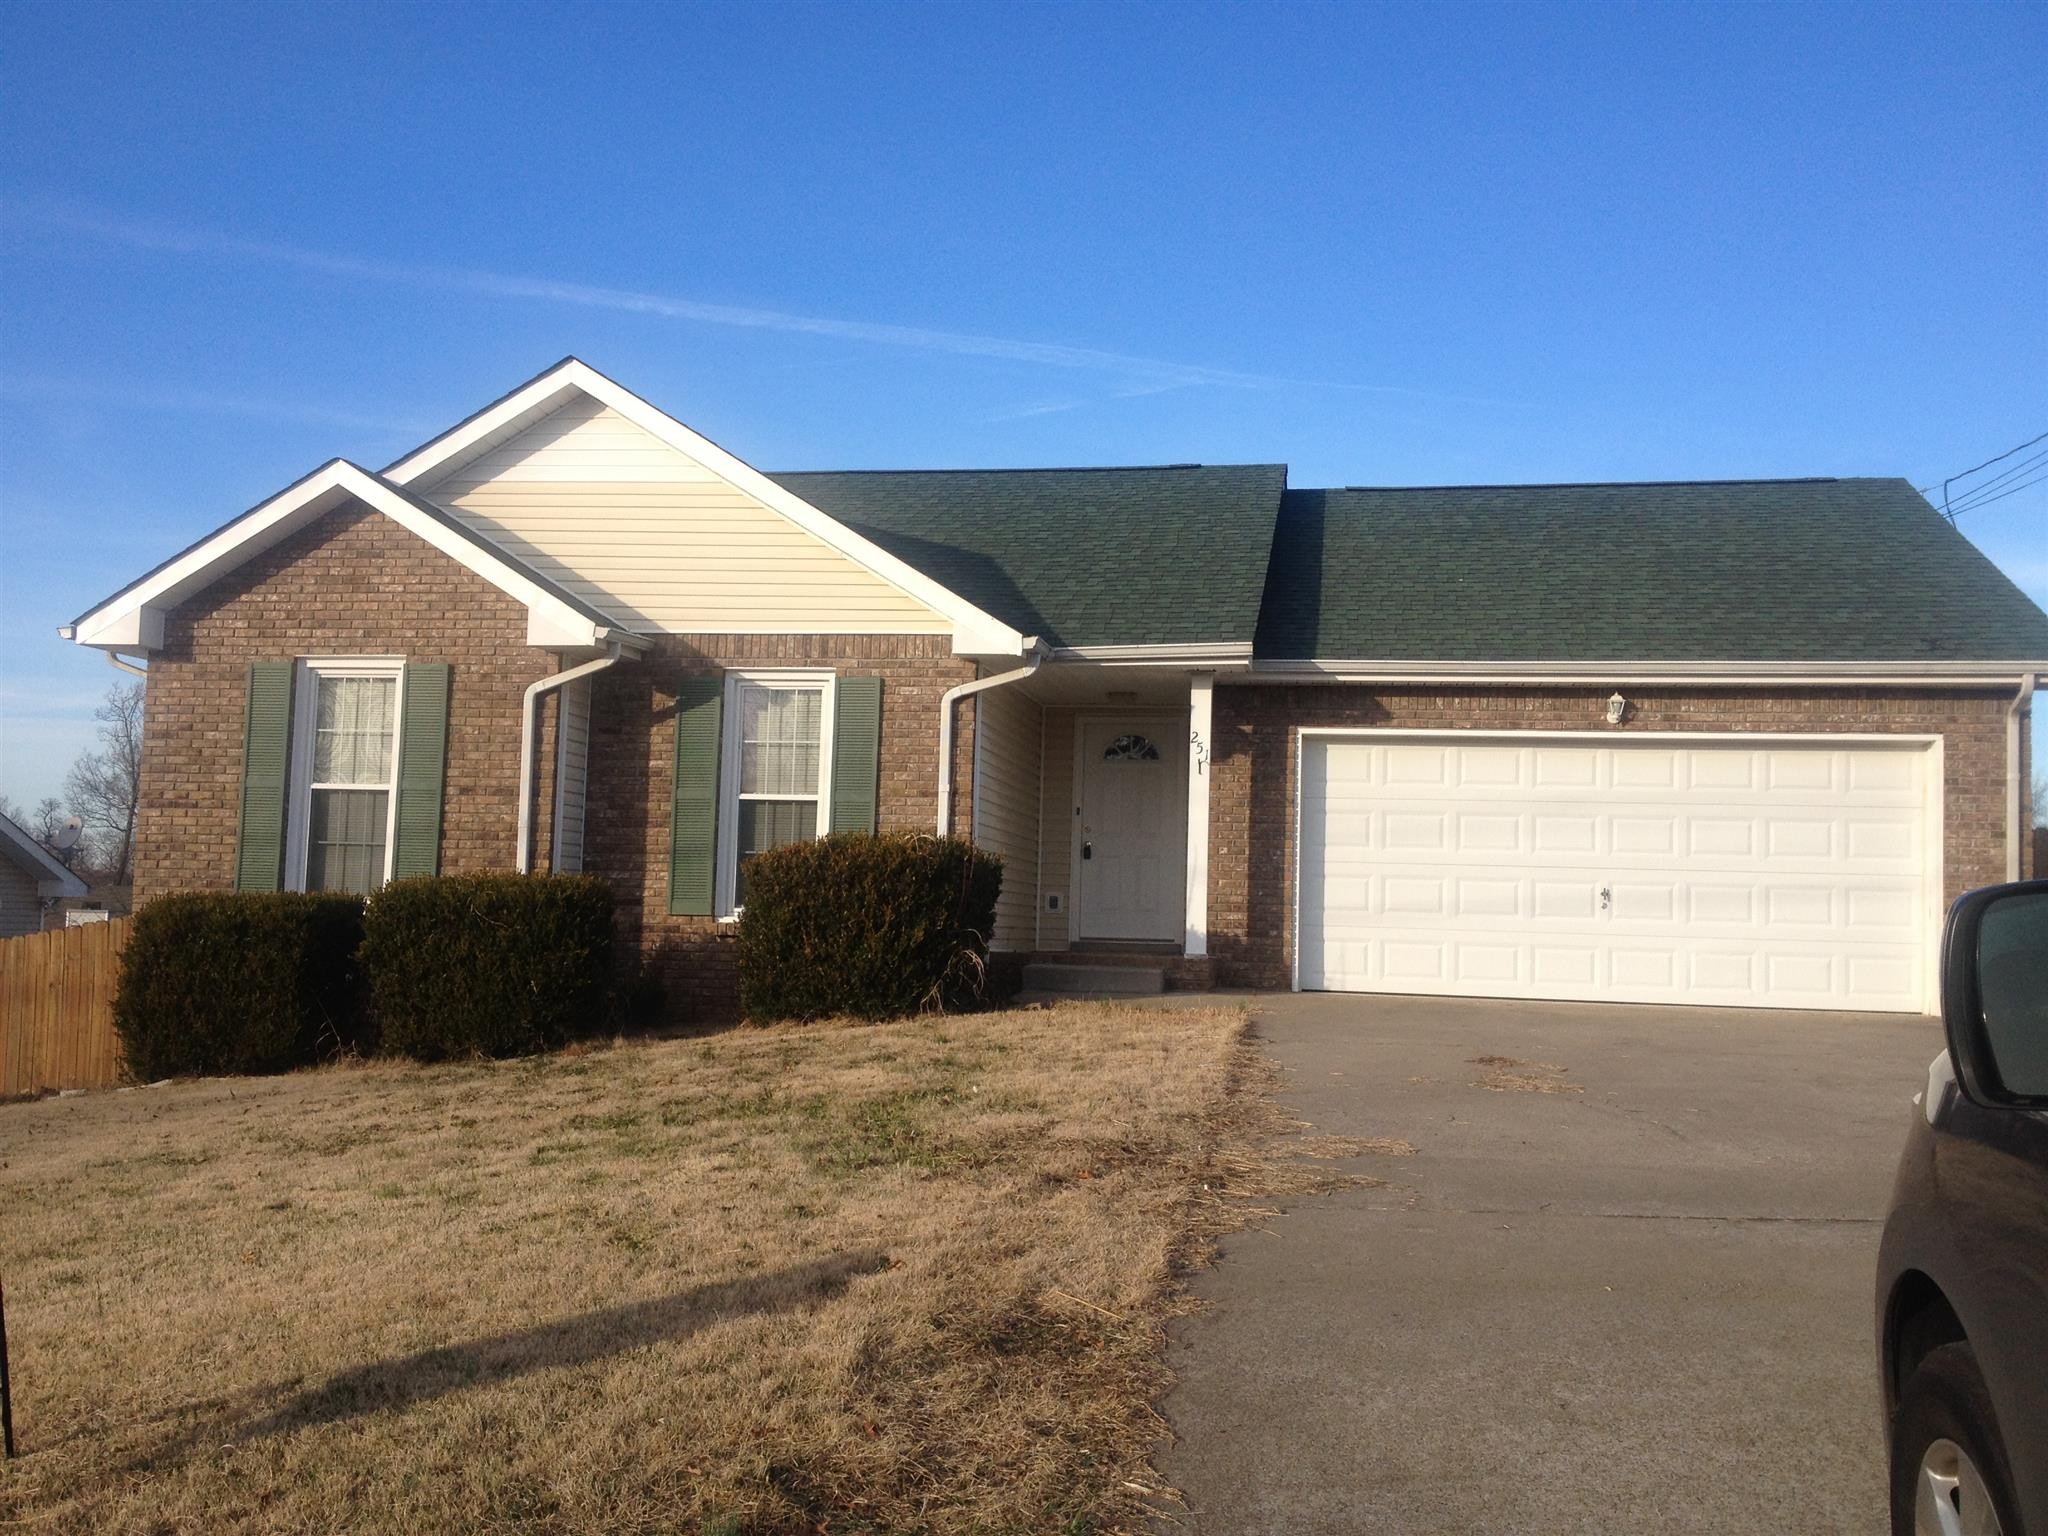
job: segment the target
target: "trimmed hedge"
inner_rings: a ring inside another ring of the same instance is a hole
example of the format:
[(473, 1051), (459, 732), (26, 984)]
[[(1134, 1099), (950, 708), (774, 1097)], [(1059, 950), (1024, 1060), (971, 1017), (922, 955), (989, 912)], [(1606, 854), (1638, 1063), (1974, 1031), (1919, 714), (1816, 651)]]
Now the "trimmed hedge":
[(1001, 859), (962, 840), (919, 834), (846, 834), (787, 845), (755, 857), (748, 865), (747, 901), (739, 923), (740, 1000), (746, 1017), (760, 1021), (848, 1016), (880, 1020), (930, 1007), (959, 1008), (982, 1001), (988, 946), (1002, 875)]
[(609, 884), (596, 876), (483, 874), (393, 880), (370, 897), (364, 921), (363, 959), (385, 1050), (426, 1061), (473, 1056), (504, 1057), (544, 1051), (607, 1029), (613, 972), (613, 897)]
[(191, 894), (161, 896), (139, 910), (122, 962), (113, 1015), (131, 1073), (144, 1082), (176, 1075), (279, 1072), (373, 1046), (357, 952), (363, 935), (363, 902), (354, 896), (287, 893)]

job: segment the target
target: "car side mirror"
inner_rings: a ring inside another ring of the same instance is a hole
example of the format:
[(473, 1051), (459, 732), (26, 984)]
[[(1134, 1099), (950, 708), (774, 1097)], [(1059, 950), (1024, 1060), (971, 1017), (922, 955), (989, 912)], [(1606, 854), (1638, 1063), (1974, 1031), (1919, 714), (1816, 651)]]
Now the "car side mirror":
[(1942, 945), (1942, 1005), (1949, 1052), (1964, 1093), (1974, 1102), (1991, 1107), (2048, 1109), (2048, 879), (1986, 887), (1961, 896), (1949, 912)]

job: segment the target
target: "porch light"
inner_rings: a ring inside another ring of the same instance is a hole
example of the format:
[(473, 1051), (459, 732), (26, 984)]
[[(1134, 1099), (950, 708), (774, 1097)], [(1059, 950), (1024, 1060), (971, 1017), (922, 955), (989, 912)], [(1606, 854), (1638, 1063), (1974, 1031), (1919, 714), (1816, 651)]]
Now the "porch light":
[(1616, 726), (1621, 723), (1628, 709), (1628, 701), (1621, 693), (1616, 692), (1607, 700), (1605, 714), (1606, 722), (1611, 726)]

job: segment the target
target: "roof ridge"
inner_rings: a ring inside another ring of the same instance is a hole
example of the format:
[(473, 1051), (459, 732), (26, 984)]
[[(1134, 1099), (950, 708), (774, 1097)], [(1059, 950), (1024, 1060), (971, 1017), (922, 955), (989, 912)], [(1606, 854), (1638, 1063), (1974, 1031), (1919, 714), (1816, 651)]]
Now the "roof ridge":
[(824, 469), (763, 471), (773, 479), (802, 475), (908, 475), (975, 474), (979, 475), (1156, 472), (1169, 470), (1286, 469), (1286, 465), (1277, 463), (1244, 463), (1210, 464), (1198, 462), (1179, 462), (1162, 464), (1110, 465), (974, 467), (930, 467), (907, 469), (868, 468), (862, 469)]
[(1764, 485), (1807, 485), (1840, 483), (1849, 479), (1896, 479), (1901, 477), (1806, 476), (1802, 477), (1745, 477), (1713, 479), (1579, 481), (1573, 482), (1472, 483), (1425, 485), (1349, 485), (1334, 487), (1291, 487), (1292, 493), (1315, 490), (1337, 490), (1353, 492), (1387, 492), (1590, 489), (1628, 489)]

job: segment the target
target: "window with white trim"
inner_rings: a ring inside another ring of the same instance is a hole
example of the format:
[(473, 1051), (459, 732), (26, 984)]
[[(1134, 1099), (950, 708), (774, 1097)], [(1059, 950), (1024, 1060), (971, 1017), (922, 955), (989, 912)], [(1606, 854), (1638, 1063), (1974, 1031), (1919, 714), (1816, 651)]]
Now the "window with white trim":
[(394, 843), (403, 663), (401, 659), (301, 660), (295, 690), (291, 793), (287, 817), (286, 885), (291, 889), (368, 894), (389, 879)]
[(830, 774), (833, 675), (827, 672), (737, 672), (728, 674), (721, 787), (721, 912), (736, 913), (746, 900), (746, 866), (754, 856), (779, 846), (820, 836), (828, 829), (826, 803)]

